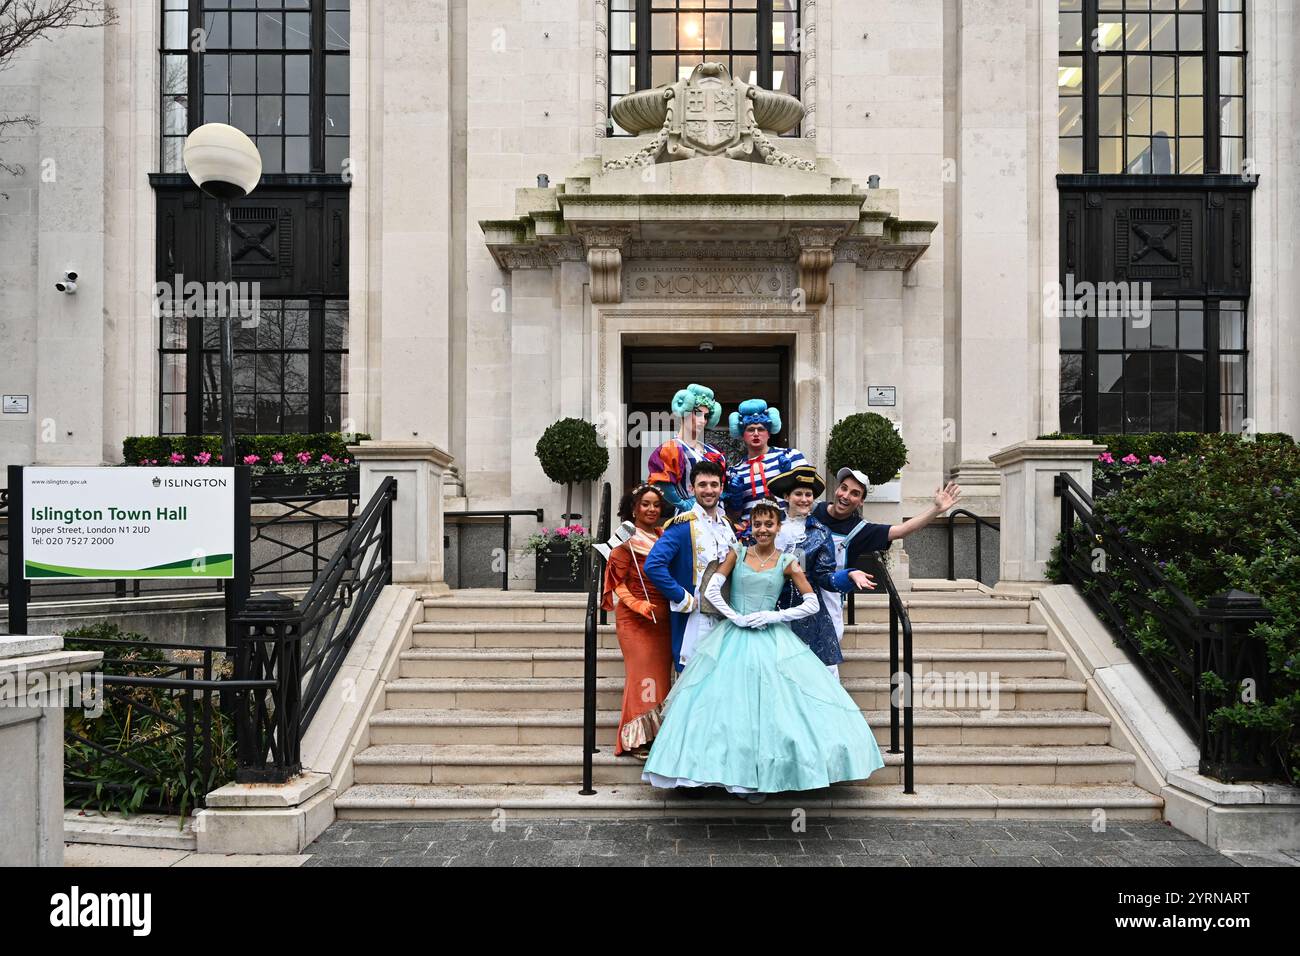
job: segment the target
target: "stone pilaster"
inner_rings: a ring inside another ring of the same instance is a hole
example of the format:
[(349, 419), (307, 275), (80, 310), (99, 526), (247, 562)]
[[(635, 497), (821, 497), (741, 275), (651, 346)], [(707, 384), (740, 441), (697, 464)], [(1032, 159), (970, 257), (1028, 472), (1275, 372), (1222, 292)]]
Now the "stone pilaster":
[(358, 445), (348, 445), (348, 451), (358, 463), (361, 471), (360, 496), (363, 503), (369, 501), (385, 477), (390, 475), (398, 479), (397, 496), (393, 506), (393, 583), (411, 586), (426, 594), (441, 593), (449, 590), (444, 578), (443, 531), (443, 482), (453, 458), (431, 442), (363, 441)]
[(1029, 440), (1013, 444), (991, 455), (990, 460), (999, 472), (1003, 508), (1001, 516), (999, 581), (995, 590), (1016, 594), (1031, 593), (1048, 584), (1046, 566), (1060, 530), (1061, 500), (1054, 494), (1054, 478), (1063, 471), (1073, 477), (1089, 495), (1092, 490), (1093, 463), (1106, 446), (1083, 440)]

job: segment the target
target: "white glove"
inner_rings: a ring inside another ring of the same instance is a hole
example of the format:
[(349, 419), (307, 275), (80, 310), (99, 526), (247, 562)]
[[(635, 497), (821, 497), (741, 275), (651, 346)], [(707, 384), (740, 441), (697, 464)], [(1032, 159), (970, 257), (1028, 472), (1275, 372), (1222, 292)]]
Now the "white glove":
[(749, 626), (762, 627), (777, 623), (787, 623), (816, 614), (819, 607), (819, 602), (814, 589), (804, 595), (801, 604), (785, 610), (770, 610), (758, 612), (750, 616), (758, 622)]
[(721, 589), (726, 580), (726, 576), (720, 573), (714, 573), (709, 582), (704, 595), (714, 607), (720, 611), (727, 619), (739, 626), (744, 627), (750, 626), (745, 623), (749, 615), (740, 615), (730, 607), (722, 597)]

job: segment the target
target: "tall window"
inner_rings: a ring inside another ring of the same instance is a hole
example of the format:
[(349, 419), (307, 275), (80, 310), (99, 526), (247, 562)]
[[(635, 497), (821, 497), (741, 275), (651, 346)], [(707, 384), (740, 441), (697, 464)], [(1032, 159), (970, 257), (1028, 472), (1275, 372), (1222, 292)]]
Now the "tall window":
[(348, 149), (348, 88), (349, 0), (164, 0), (161, 61), (162, 172), (182, 172), (181, 152), (188, 130), (207, 122), (225, 122), (237, 127), (254, 139), (262, 156), (264, 173), (310, 173), (341, 174)]
[[(733, 76), (755, 85), (799, 96), (799, 0), (611, 0), (609, 19), (609, 107), (630, 92), (671, 83), (688, 77), (696, 65), (707, 60), (726, 64)], [(615, 135), (625, 134), (611, 119), (610, 132)]]
[(1245, 156), (1245, 0), (1060, 0), (1059, 91), (1060, 166), (1062, 173), (1163, 174), (1239, 173)]
[(1067, 433), (1133, 433), (1219, 430), (1240, 432), (1246, 415), (1246, 304), (1241, 300), (1180, 299), (1151, 301), (1149, 316), (1075, 315), (1067, 308), (1061, 323), (1061, 430)]
[[(281, 434), (339, 430), (347, 412), (347, 337), (348, 309), (346, 300), (310, 298), (262, 300), (256, 318), (234, 320), (235, 432), (242, 434)], [(220, 391), (219, 320), (212, 317), (163, 316), (160, 328), (160, 434), (184, 434), (192, 411), (202, 424), (192, 431), (212, 434), (220, 431)]]

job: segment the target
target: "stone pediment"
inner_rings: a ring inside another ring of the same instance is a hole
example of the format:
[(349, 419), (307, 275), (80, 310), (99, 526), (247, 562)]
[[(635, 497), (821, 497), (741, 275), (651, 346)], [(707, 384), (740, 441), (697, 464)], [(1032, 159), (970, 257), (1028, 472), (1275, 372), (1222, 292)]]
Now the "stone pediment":
[[(600, 155), (584, 159), (556, 186), (517, 189), (515, 218), (480, 222), (489, 251), (504, 270), (551, 268), (564, 261), (588, 261), (593, 303), (620, 302), (623, 296), (622, 266), (625, 260), (696, 260), (765, 259), (789, 262), (797, 267), (798, 285), (810, 305), (827, 301), (830, 270), (834, 261), (849, 261), (864, 269), (906, 271), (928, 248), (935, 222), (902, 219), (896, 189), (866, 189), (842, 174), (827, 157), (817, 157), (813, 140), (780, 138), (786, 162), (774, 162), (741, 127), (730, 128), (731, 99), (713, 95), (752, 89), (722, 73), (697, 72), (692, 80), (634, 96), (633, 121), (620, 114), (635, 130), (659, 120), (661, 129), (653, 135), (602, 140)], [(673, 89), (667, 104), (703, 89), (697, 121), (714, 126), (684, 126), (674, 140), (671, 109), (661, 115), (652, 109), (655, 93)], [(742, 99), (750, 113), (765, 100), (748, 91)], [(779, 114), (777, 102), (763, 116)], [(623, 162), (629, 155), (642, 157), (635, 163)]]

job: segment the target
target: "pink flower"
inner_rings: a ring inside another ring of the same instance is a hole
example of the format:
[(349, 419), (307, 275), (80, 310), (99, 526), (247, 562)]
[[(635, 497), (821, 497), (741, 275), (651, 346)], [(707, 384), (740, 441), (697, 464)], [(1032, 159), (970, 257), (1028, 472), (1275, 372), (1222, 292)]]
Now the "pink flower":
[(1105, 452), (1098, 456), (1099, 461), (1106, 464), (1115, 464), (1114, 459), (1110, 452)]
[(218, 454), (217, 457), (218, 462), (223, 462), (224, 458), (223, 454)]
[(320, 464), (330, 464), (334, 463), (334, 459), (330, 455), (326, 454), (322, 454), (320, 457)]
[(244, 465), (256, 465), (260, 460), (260, 456), (255, 454), (245, 455), (242, 461)]
[(158, 465), (158, 459), (154, 459), (149, 462), (152, 465)]
[(568, 537), (572, 532), (572, 527), (561, 527), (556, 530), (556, 535), (563, 537)]
[(1160, 464), (1167, 463), (1165, 458), (1161, 456), (1155, 455), (1148, 455), (1149, 463), (1154, 464)]
[(271, 456), (270, 461), (275, 464), (279, 465), (283, 464), (283, 453), (278, 451)]
[(1130, 454), (1121, 459), (1122, 462), (1129, 465), (1136, 464), (1140, 461), (1134, 454), (1130, 453)]
[(311, 461), (311, 454), (306, 452), (301, 452), (296, 455), (297, 463), (304, 465)]
[(148, 459), (146, 458), (142, 458), (139, 462), (140, 465), (147, 465), (148, 463)]
[(194, 461), (201, 465), (206, 465), (210, 462), (212, 457), (211, 453), (204, 451), (193, 456)]
[(169, 457), (169, 463), (175, 465), (184, 463), (185, 457), (182, 453), (174, 452)]
[(344, 464), (350, 464), (350, 459), (348, 458), (344, 458), (343, 461)]

